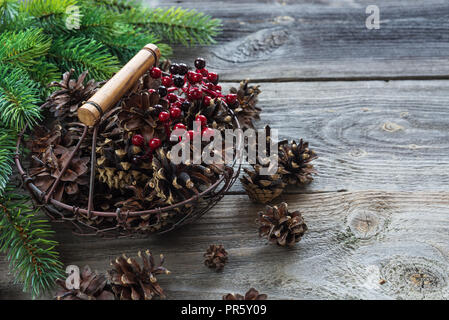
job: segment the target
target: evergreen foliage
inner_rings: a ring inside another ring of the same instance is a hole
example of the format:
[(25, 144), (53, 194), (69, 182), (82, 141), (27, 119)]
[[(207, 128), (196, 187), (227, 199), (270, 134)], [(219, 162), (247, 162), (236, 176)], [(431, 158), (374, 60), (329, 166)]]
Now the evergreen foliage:
[(36, 296), (51, 285), (60, 272), (60, 264), (53, 249), (56, 243), (48, 239), (51, 234), (45, 222), (36, 218), (34, 210), (29, 209), (26, 197), (13, 194), (10, 189), (5, 189), (11, 173), (17, 133), (26, 127), (35, 125), (41, 118), (39, 106), (51, 90), (46, 86), (51, 82), (59, 80), (62, 73), (73, 68), (76, 76), (87, 69), (90, 77), (99, 81), (108, 79), (141, 48), (148, 43), (157, 43), (164, 57), (171, 54), (171, 47), (166, 43), (179, 43), (184, 45), (213, 43), (221, 25), (219, 21), (196, 11), (177, 8), (147, 8), (137, 1), (128, 0), (0, 0), (0, 202), (0, 251), (6, 253), (17, 280), (24, 282), (24, 288)]

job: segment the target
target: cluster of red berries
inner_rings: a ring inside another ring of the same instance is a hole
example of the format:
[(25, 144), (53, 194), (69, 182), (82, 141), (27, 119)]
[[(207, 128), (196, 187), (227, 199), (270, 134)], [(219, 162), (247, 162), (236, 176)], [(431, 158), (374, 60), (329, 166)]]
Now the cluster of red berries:
[[(183, 112), (187, 112), (194, 102), (198, 102), (198, 100), (206, 106), (211, 105), (213, 99), (223, 99), (231, 109), (236, 106), (237, 100), (236, 94), (229, 94), (225, 96), (221, 93), (222, 88), (218, 83), (219, 77), (217, 73), (213, 72), (209, 72), (206, 68), (206, 61), (202, 58), (197, 58), (194, 63), (196, 71), (189, 70), (189, 67), (183, 63), (178, 64), (176, 63), (171, 64), (169, 68), (169, 73), (164, 72), (160, 69), (154, 66), (150, 71), (150, 76), (155, 79), (160, 79), (161, 85), (156, 89), (149, 89), (149, 93), (157, 92), (161, 99), (165, 99), (168, 103), (169, 108), (166, 111), (160, 103), (153, 106), (153, 116), (157, 117), (158, 121), (164, 125), (165, 131), (169, 140), (171, 133), (170, 127), (174, 122), (173, 130), (183, 130), (187, 132), (187, 138), (191, 140), (200, 132), (195, 132), (187, 129), (186, 125), (180, 122), (176, 123), (182, 116)], [(207, 127), (208, 119), (203, 115), (199, 115), (194, 119), (201, 123), (201, 135), (210, 138), (214, 136), (214, 130)], [(148, 142), (149, 150), (144, 156), (138, 159), (151, 158), (151, 154), (163, 144), (159, 138), (153, 138)], [(137, 134), (132, 137), (132, 144), (141, 147), (145, 147), (145, 141), (142, 135)]]

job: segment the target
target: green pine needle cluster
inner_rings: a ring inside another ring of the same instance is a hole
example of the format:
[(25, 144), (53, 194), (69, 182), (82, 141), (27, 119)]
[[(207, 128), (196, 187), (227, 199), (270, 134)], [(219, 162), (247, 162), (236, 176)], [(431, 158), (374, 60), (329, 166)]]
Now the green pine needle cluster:
[(62, 263), (58, 259), (58, 253), (54, 250), (57, 243), (51, 239), (54, 233), (50, 229), (47, 221), (36, 216), (37, 210), (30, 209), (29, 203), (30, 199), (26, 196), (13, 193), (11, 189), (7, 187), (5, 195), (0, 196), (0, 252), (5, 253), (15, 277), (15, 282), (22, 282), (24, 286), (24, 291), (29, 292), (34, 299), (54, 286), (55, 280), (64, 276)]
[[(220, 21), (197, 11), (178, 8), (149, 8), (135, 0), (0, 0), (0, 195), (4, 194), (8, 179), (11, 174), (17, 134), (27, 126), (31, 127), (41, 120), (40, 106), (51, 90), (47, 86), (50, 82), (59, 80), (62, 73), (73, 68), (77, 76), (87, 69), (90, 77), (99, 81), (108, 79), (139, 50), (147, 43), (157, 44), (165, 58), (171, 54), (170, 44), (177, 43), (185, 45), (199, 44), (203, 45), (212, 43), (222, 27)], [(46, 240), (50, 234), (43, 222), (34, 218), (34, 212), (29, 210), (26, 202), (18, 196), (10, 194), (1, 196), (0, 237), (0, 247), (10, 259), (12, 268), (28, 290), (36, 296), (52, 282), (58, 272), (57, 256), (53, 251), (54, 242)], [(33, 257), (37, 259), (39, 267), (33, 264)], [(41, 249), (45, 245), (49, 245), (49, 249)]]

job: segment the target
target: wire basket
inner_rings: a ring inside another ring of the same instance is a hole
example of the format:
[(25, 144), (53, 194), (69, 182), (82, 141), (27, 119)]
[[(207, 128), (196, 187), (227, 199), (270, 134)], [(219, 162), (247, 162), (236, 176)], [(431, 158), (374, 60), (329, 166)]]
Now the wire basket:
[[(21, 158), (21, 146), (24, 141), (25, 128), (19, 136), (16, 147), (15, 162), (25, 188), (31, 195), (36, 204), (41, 207), (51, 220), (57, 222), (67, 222), (72, 225), (74, 233), (78, 235), (95, 235), (105, 237), (125, 237), (168, 232), (196, 220), (212, 208), (225, 194), (235, 182), (240, 172), (242, 153), (242, 143), (238, 140), (234, 151), (235, 155), (232, 164), (226, 166), (223, 172), (216, 181), (205, 189), (189, 198), (171, 205), (139, 211), (124, 211), (118, 208), (114, 211), (104, 211), (94, 210), (94, 201), (97, 163), (96, 156), (97, 139), (100, 129), (100, 120), (92, 126), (80, 123), (82, 134), (74, 149), (70, 153), (68, 161), (62, 168), (47, 193), (38, 188), (22, 165)], [(59, 201), (54, 198), (54, 192), (61, 182), (61, 178), (69, 167), (73, 158), (77, 155), (83, 142), (87, 136), (92, 137), (92, 148), (90, 156), (90, 166), (89, 189), (87, 207), (79, 207)], [(128, 220), (137, 217), (144, 217), (159, 227), (157, 229), (148, 228), (144, 231), (129, 227)], [(240, 124), (234, 112), (223, 102), (224, 106), (231, 117), (234, 128), (240, 129)], [(161, 218), (164, 223), (160, 228)], [(190, 208), (184, 211), (183, 208)]]

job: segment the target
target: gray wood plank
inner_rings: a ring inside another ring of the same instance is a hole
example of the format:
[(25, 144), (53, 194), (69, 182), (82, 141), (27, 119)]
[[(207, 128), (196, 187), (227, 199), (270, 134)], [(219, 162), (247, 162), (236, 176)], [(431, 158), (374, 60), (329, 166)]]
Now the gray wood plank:
[[(301, 209), (310, 230), (292, 250), (267, 244), (265, 240), (259, 238), (254, 220), (262, 206), (254, 205), (241, 195), (227, 196), (215, 208), (196, 223), (169, 234), (144, 239), (104, 240), (93, 238), (79, 238), (72, 235), (68, 229), (59, 225), (55, 226), (63, 261), (67, 264), (88, 265), (102, 272), (107, 270), (109, 260), (120, 254), (135, 255), (138, 250), (151, 249), (154, 254), (165, 253), (166, 265), (173, 273), (169, 276), (160, 276), (160, 282), (170, 299), (220, 299), (223, 294), (230, 292), (243, 292), (252, 286), (268, 294), (271, 299), (387, 299), (410, 298), (420, 299), (449, 298), (449, 221), (448, 216), (449, 192), (395, 192), (365, 191), (316, 194), (286, 195), (280, 199), (288, 202), (291, 209)], [(222, 273), (216, 273), (202, 265), (202, 256), (208, 245), (214, 243), (223, 243), (230, 254), (230, 260)], [(5, 260), (0, 259), (0, 298), (29, 298), (21, 292), (19, 286), (13, 286), (7, 272)], [(385, 285), (378, 284), (382, 279), (386, 280)]]
[[(270, 81), (274, 78), (284, 80), (376, 79), (433, 78), (449, 78), (449, 66), (447, 62), (449, 51), (449, 3), (444, 0), (412, 1), (390, 0), (379, 0), (374, 2), (369, 0), (271, 1), (244, 0), (240, 1), (177, 1), (171, 0), (161, 2), (147, 1), (152, 6), (179, 6), (200, 10), (223, 20), (224, 26), (223, 32), (218, 38), (218, 43), (214, 47), (185, 49), (181, 47), (175, 48), (175, 59), (191, 62), (198, 56), (204, 56), (211, 67), (220, 71), (223, 80), (236, 80), (243, 77)], [(367, 5), (377, 4), (380, 9), (381, 26), (379, 30), (368, 30), (365, 25)]]
[[(314, 182), (304, 189), (292, 188), (289, 192), (312, 192), (346, 190), (373, 190), (410, 191), (414, 190), (447, 191), (449, 183), (449, 120), (447, 116), (449, 96), (449, 81), (365, 81), (363, 82), (324, 82), (262, 83), (259, 105), (263, 108), (261, 119), (257, 124), (260, 129), (266, 124), (279, 131), (279, 137), (298, 140), (303, 138), (310, 142), (310, 147), (316, 150), (319, 158), (314, 161), (318, 172)], [(241, 186), (237, 183), (233, 191), (242, 192)]]

